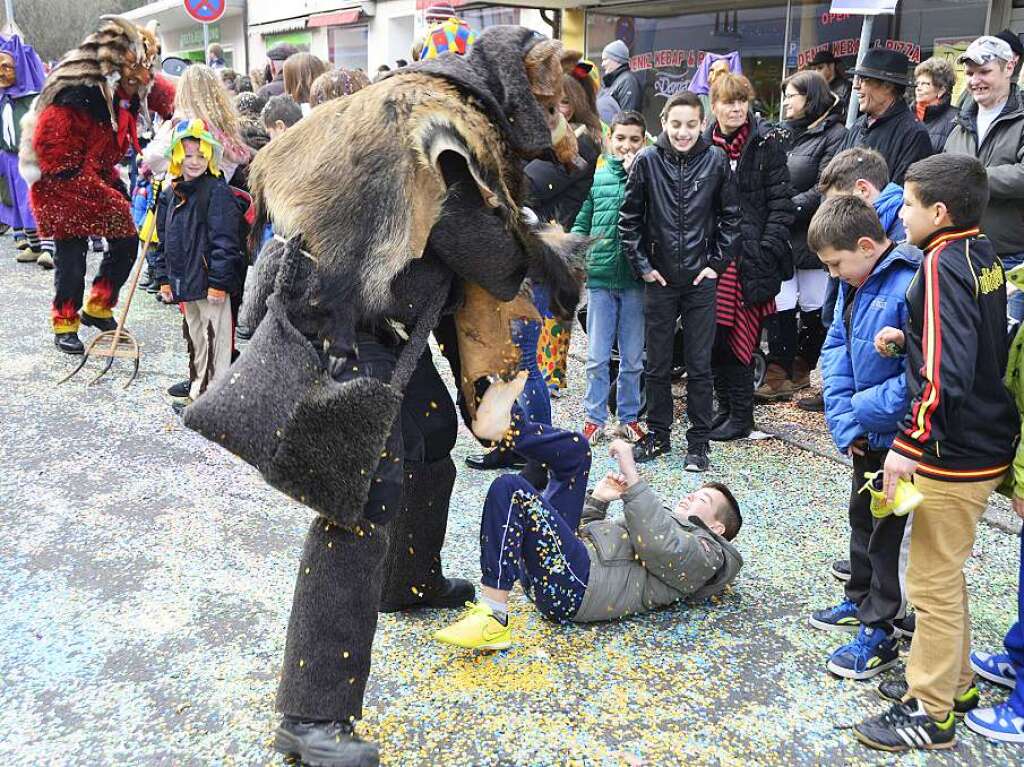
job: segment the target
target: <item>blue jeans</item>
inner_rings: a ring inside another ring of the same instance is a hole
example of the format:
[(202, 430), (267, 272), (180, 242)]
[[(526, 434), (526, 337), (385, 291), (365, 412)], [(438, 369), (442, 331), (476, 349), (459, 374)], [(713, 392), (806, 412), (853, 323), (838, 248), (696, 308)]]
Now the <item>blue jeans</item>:
[[(532, 422), (550, 425), (552, 421), (550, 395), (546, 382), (537, 362), (537, 352), (542, 323), (535, 321), (515, 321), (512, 328), (512, 340), (520, 348), (520, 362), (519, 369), (528, 372), (528, 378), (524, 389), (518, 400), (520, 406)], [(542, 316), (548, 308), (547, 288), (539, 285), (533, 285), (534, 303)]]
[[(1018, 321), (1024, 321), (1024, 292), (1018, 291), (1008, 299), (1008, 316)], [(1005, 270), (1007, 272), (1024, 262), (1024, 252), (1009, 255), (999, 256), (1002, 262)]]
[(582, 604), (590, 573), (590, 559), (585, 546), (576, 534), (583, 508), (591, 459), (589, 444), (581, 435), (530, 421), (518, 407), (513, 407), (512, 449), (527, 460), (547, 467), (549, 479), (546, 489), (541, 493), (520, 474), (504, 474), (491, 483), (484, 505), (480, 532), (482, 584), (508, 592), (517, 580), (543, 616), (558, 623), (570, 620)]
[(1009, 697), (1008, 702), (1018, 716), (1024, 716), (1024, 626), (1021, 621), (1024, 620), (1024, 537), (1021, 537), (1021, 558), (1018, 589), (1018, 619), (1007, 633), (1004, 642), (1004, 646), (1010, 658), (1016, 672), (1018, 682), (1016, 687)]
[(609, 367), (613, 344), (617, 342), (620, 360), (617, 380), (616, 407), (620, 422), (627, 423), (638, 421), (640, 405), (640, 377), (643, 370), (645, 317), (644, 312), (644, 292), (642, 287), (621, 290), (593, 288), (588, 290), (587, 326), (588, 346), (587, 377), (588, 384), (584, 403), (587, 420), (600, 426), (605, 424), (608, 412), (607, 403), (610, 388)]

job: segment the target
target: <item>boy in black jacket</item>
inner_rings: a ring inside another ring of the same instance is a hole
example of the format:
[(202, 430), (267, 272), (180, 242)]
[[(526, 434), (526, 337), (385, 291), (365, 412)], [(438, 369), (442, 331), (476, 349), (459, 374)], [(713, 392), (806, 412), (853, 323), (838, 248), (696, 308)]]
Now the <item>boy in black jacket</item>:
[(655, 145), (641, 151), (631, 167), (620, 212), (619, 229), (623, 250), (637, 273), (645, 280), (645, 324), (648, 434), (636, 445), (636, 460), (643, 463), (669, 452), (673, 409), (670, 377), (676, 320), (682, 314), (686, 340), (688, 447), (684, 468), (689, 471), (705, 471), (709, 468), (708, 441), (712, 418), (711, 352), (715, 336), (716, 278), (726, 270), (739, 237), (741, 217), (738, 188), (725, 153), (719, 148), (710, 146), (702, 136), (703, 106), (695, 94), (685, 91), (668, 99), (662, 112), (663, 131)]
[(970, 622), (963, 566), (973, 547), (977, 525), (991, 494), (1012, 463), (1019, 423), (1013, 401), (1002, 383), (1008, 357), (1005, 275), (994, 248), (978, 227), (989, 196), (985, 167), (972, 156), (942, 154), (912, 164), (906, 175), (902, 217), (909, 240), (925, 251), (925, 260), (907, 289), (908, 321), (905, 329), (883, 328), (876, 339), (876, 347), (891, 344), (907, 349), (906, 377), (911, 405), (884, 463), (884, 488), (891, 501), (898, 478), (912, 479), (925, 498), (914, 513), (907, 578), (908, 596), (917, 609), (917, 623), (906, 673), (908, 691), (887, 714), (866, 720), (853, 729), (857, 738), (871, 747), (889, 750), (950, 748), (955, 744), (954, 709), (960, 712), (978, 704), (969, 658)]
[(205, 391), (215, 377), (224, 373), (231, 364), (233, 327), (229, 295), (238, 290), (243, 262), (242, 246), (240, 241), (241, 205), (218, 171), (219, 145), (201, 119), (180, 122), (173, 133), (168, 174), (174, 179), (160, 195), (157, 213), (157, 232), (159, 241), (154, 259), (155, 276), (165, 301), (182, 303), (189, 355), (190, 397), (192, 401)]

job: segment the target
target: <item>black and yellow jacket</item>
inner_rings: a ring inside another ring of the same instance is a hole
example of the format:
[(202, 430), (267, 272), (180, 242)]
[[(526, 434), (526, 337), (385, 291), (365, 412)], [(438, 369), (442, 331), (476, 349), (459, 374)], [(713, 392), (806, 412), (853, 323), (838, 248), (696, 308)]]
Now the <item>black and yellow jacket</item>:
[(975, 228), (966, 230), (946, 229), (935, 233), (925, 247), (925, 259), (906, 292), (909, 317), (906, 328), (907, 380), (910, 407), (891, 449), (919, 462), (918, 474), (934, 479), (948, 481), (978, 481), (1000, 477), (1011, 465), (1020, 424), (1011, 395), (1002, 383), (1008, 357), (1005, 273), (990, 241)]

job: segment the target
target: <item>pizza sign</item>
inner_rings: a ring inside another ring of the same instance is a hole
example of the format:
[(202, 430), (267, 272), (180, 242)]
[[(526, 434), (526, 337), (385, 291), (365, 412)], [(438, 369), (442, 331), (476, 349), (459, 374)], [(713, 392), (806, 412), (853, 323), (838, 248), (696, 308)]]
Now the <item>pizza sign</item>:
[(223, 15), (226, 9), (227, 0), (184, 0), (184, 7), (186, 12), (191, 18), (200, 23), (209, 24), (218, 21)]

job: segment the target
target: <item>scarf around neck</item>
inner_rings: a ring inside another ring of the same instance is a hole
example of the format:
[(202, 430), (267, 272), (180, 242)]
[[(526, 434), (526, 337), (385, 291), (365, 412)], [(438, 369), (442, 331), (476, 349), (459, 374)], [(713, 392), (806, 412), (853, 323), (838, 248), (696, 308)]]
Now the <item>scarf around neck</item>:
[(716, 121), (712, 134), (712, 140), (715, 145), (721, 147), (726, 153), (730, 160), (738, 160), (740, 156), (751, 131), (751, 126), (749, 120), (730, 136), (726, 136), (720, 132), (720, 128)]

